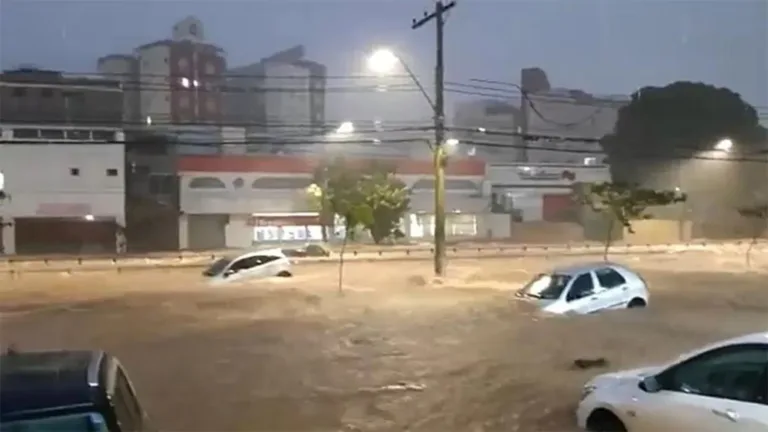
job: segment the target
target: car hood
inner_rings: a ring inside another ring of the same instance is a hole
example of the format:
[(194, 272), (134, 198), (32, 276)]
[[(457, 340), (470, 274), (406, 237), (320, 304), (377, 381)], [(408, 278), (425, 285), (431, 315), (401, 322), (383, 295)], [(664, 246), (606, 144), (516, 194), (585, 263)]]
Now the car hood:
[(649, 375), (653, 375), (661, 371), (662, 367), (660, 366), (649, 366), (647, 367), (625, 370), (599, 375), (592, 379), (588, 384), (599, 387), (630, 381), (636, 381), (638, 382)]
[(539, 309), (543, 309), (551, 305), (557, 301), (555, 300), (545, 299), (541, 299), (524, 295), (522, 292), (517, 292), (514, 297), (516, 301), (517, 300), (533, 306)]

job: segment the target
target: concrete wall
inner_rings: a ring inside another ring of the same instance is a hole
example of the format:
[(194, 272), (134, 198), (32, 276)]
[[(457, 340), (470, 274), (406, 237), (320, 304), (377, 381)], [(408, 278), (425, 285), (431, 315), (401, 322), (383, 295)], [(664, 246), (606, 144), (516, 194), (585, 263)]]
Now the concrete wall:
[(623, 241), (632, 244), (644, 244), (675, 243), (688, 241), (692, 239), (692, 223), (688, 221), (664, 220), (652, 220), (633, 221), (632, 225), (634, 234), (625, 229), (623, 235)]

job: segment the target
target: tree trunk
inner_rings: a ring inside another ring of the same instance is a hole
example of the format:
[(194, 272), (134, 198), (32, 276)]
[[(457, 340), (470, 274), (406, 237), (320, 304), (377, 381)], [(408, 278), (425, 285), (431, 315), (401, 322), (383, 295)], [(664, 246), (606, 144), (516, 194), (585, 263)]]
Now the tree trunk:
[(746, 265), (749, 269), (751, 266), (751, 254), (752, 250), (758, 241), (758, 238), (756, 234), (751, 240), (750, 244), (748, 246), (746, 253)]
[(604, 261), (607, 261), (610, 247), (612, 242), (613, 231), (615, 222), (615, 219), (612, 215), (609, 219), (607, 234), (605, 240), (604, 252), (603, 257)]
[[(350, 226), (345, 222), (345, 231), (342, 244), (340, 251), (339, 258), (338, 288), (338, 295), (343, 295), (343, 277), (344, 259), (344, 255), (350, 233)], [(345, 217), (345, 221), (349, 219)]]

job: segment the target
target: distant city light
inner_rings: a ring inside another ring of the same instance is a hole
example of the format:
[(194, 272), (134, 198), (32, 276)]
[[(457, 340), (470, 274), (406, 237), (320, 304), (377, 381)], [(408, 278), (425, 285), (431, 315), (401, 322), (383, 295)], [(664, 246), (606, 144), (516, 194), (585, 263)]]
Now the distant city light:
[(459, 140), (454, 138), (450, 138), (445, 141), (445, 145), (450, 147), (454, 147), (458, 145), (459, 144)]
[(87, 215), (85, 215), (84, 218), (87, 221), (94, 221), (95, 219), (95, 217), (93, 215), (89, 214)]
[(4, 190), (4, 175), (1, 171), (0, 174), (0, 191)]

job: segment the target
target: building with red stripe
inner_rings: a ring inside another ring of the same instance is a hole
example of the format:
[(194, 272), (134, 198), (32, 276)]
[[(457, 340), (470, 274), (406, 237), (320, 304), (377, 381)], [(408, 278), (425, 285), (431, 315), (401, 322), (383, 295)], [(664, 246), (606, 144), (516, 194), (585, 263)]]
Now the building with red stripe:
[[(310, 205), (305, 191), (312, 182), (312, 174), (321, 161), (320, 156), (235, 155), (183, 156), (178, 163), (180, 198), (179, 246), (183, 249), (240, 248), (266, 243), (320, 241), (322, 235), (317, 213)], [(608, 168), (603, 166), (559, 165), (489, 164), (477, 158), (452, 158), (446, 167), (446, 208), (448, 213), (446, 231), (449, 237), (507, 238), (520, 222), (539, 221), (561, 221), (572, 205), (571, 188), (574, 183), (609, 180)], [(395, 166), (397, 174), (412, 190), (410, 211), (403, 220), (403, 231), (412, 239), (430, 239), (434, 228), (434, 186), (432, 162), (428, 159), (387, 158), (387, 162)], [(364, 166), (375, 159), (349, 159), (348, 163)]]

